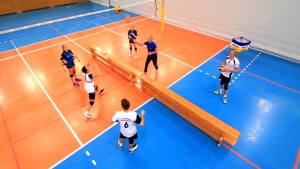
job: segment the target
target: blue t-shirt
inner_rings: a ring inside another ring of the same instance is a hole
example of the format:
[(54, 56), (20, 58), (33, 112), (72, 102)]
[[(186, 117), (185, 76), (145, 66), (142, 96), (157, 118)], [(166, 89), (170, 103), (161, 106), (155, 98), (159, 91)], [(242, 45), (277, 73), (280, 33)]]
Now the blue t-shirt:
[[(147, 41), (143, 44), (147, 46), (148, 52), (152, 52), (156, 51), (157, 46), (156, 45), (154, 42), (149, 43), (148, 41)], [(149, 56), (157, 56), (157, 53), (153, 54)]]
[(67, 61), (66, 67), (67, 66), (69, 68), (70, 68), (75, 65), (74, 60), (73, 54), (71, 50), (66, 51), (68, 52), (63, 51), (63, 53), (61, 55), (61, 59), (59, 60), (63, 61), (63, 60)]

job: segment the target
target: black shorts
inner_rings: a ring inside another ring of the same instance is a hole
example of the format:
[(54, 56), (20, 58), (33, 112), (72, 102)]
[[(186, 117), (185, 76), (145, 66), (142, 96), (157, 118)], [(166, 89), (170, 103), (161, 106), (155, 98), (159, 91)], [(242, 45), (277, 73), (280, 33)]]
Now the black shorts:
[[(139, 138), (138, 137), (137, 133), (131, 137), (128, 138), (129, 142), (129, 144), (133, 144), (135, 139)], [(120, 131), (120, 138), (124, 138), (127, 139), (127, 137), (125, 137)]]
[(135, 43), (132, 38), (131, 40), (130, 38), (129, 43)]
[(95, 92), (91, 93), (89, 93), (89, 98), (90, 100), (94, 100), (95, 98)]
[(229, 84), (230, 82), (230, 77), (227, 77), (222, 74), (220, 74), (219, 79), (221, 79), (221, 82), (219, 83), (224, 84)]
[(70, 65), (66, 65), (67, 69), (69, 69), (73, 67), (74, 66), (76, 65), (74, 64)]

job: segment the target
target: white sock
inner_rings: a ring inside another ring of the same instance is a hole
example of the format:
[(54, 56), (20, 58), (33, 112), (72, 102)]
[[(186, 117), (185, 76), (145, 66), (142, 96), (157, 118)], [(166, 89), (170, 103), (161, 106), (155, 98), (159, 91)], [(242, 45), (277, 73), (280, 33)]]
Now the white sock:
[(222, 89), (219, 89), (219, 93), (222, 93)]
[(88, 113), (90, 112), (86, 111), (84, 115), (87, 116), (88, 116)]
[(227, 95), (224, 95), (224, 98), (227, 98)]

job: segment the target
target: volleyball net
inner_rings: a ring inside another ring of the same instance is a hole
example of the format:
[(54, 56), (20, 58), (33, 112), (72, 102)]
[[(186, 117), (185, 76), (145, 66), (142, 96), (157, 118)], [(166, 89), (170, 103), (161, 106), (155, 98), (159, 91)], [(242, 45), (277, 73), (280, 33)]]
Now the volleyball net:
[(111, 69), (126, 79), (132, 84), (134, 84), (141, 90), (149, 94), (182, 117), (201, 130), (212, 138), (217, 141), (219, 146), (225, 141), (231, 145), (235, 145), (239, 137), (240, 132), (215, 117), (182, 97), (171, 90), (165, 87), (156, 81), (135, 68), (115, 57), (107, 54), (103, 55), (99, 47), (94, 46), (90, 48), (93, 58), (97, 59), (97, 60)]
[[(70, 16), (53, 20), (41, 20), (35, 23), (28, 25), (24, 25), (4, 30), (5, 28), (0, 29), (0, 52), (2, 52), (29, 45), (44, 41), (51, 39), (57, 38), (66, 35), (73, 34), (78, 32), (87, 31), (87, 34), (92, 34), (100, 30), (99, 29), (95, 29), (103, 26), (117, 22), (125, 21), (127, 19), (131, 18), (131, 19), (139, 17), (155, 17), (155, 1), (152, 0), (148, 1), (142, 1), (130, 4), (131, 1), (117, 1), (113, 0), (109, 2), (111, 6), (107, 5), (106, 9), (101, 10), (92, 12), (79, 14), (74, 16)], [(122, 6), (122, 12), (120, 13), (115, 12), (113, 5), (118, 5)]]

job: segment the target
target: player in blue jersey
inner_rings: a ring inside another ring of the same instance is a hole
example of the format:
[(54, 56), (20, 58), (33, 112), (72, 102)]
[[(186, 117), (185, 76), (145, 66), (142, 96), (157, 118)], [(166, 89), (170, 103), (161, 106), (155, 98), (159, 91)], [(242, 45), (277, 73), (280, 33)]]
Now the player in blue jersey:
[(135, 52), (135, 57), (136, 59), (138, 55), (137, 54), (137, 47), (134, 41), (135, 39), (136, 41), (137, 35), (137, 31), (135, 30), (133, 24), (128, 32), (128, 36), (129, 42), (130, 52), (129, 57), (133, 56), (132, 55), (132, 49), (134, 46)]
[(75, 81), (81, 81), (81, 79), (76, 77), (76, 69), (74, 61), (77, 58), (78, 61), (80, 62), (79, 58), (75, 55), (73, 53), (66, 45), (62, 45), (63, 51), (61, 55), (61, 64), (64, 66), (66, 66), (70, 75), (70, 78), (73, 84), (73, 86), (81, 86)]
[(147, 41), (143, 43), (137, 42), (135, 39), (136, 44), (140, 45), (141, 46), (145, 45), (147, 46), (148, 54), (145, 64), (144, 71), (145, 75), (147, 72), (148, 66), (150, 62), (151, 61), (152, 61), (154, 66), (157, 72), (158, 70), (157, 57), (158, 49), (157, 51), (157, 46), (155, 42), (153, 42), (153, 37), (151, 36), (149, 36)]

